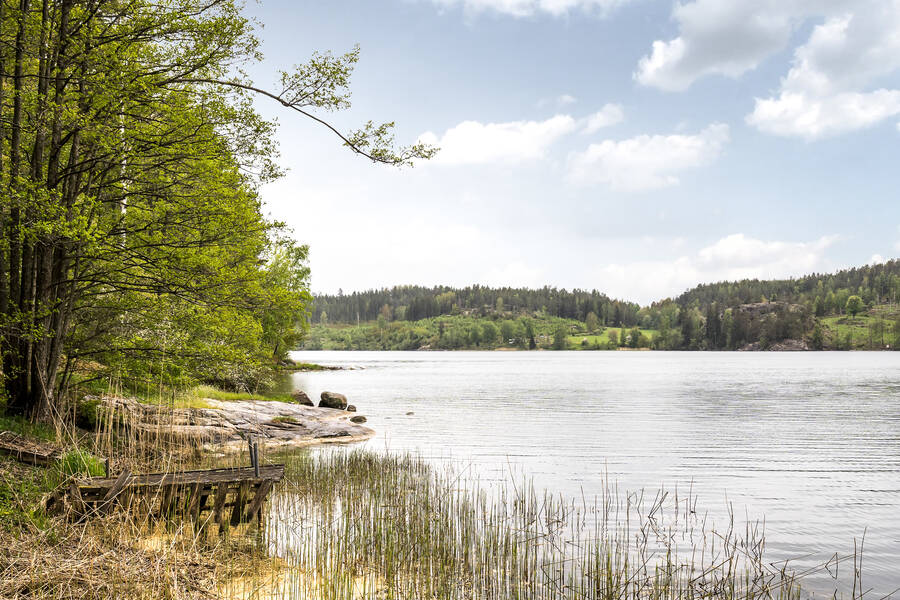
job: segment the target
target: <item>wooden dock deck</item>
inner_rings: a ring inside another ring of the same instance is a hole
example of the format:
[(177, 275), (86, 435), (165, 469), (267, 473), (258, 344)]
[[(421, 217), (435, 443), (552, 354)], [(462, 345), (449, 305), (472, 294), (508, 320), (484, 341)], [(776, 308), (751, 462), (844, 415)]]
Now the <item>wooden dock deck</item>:
[(0, 452), (10, 455), (22, 462), (42, 466), (48, 466), (60, 457), (60, 450), (54, 446), (16, 434), (11, 431), (0, 431)]
[(256, 519), (261, 521), (264, 502), (275, 484), (284, 477), (284, 464), (263, 466), (135, 475), (125, 472), (116, 477), (72, 480), (45, 499), (45, 508), (50, 512), (69, 509), (78, 517), (102, 514), (117, 508), (122, 508), (139, 515), (146, 515), (153, 519), (169, 520), (179, 517), (188, 519), (198, 524), (217, 523), (221, 529)]

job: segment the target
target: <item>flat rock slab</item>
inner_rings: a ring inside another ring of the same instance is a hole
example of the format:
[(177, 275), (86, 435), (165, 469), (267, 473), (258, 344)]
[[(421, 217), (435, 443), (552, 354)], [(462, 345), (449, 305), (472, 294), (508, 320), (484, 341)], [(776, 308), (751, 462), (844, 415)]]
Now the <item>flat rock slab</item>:
[(351, 422), (350, 418), (359, 413), (273, 401), (250, 400), (238, 401), (203, 400), (210, 408), (181, 408), (144, 404), (132, 398), (105, 397), (100, 399), (103, 404), (115, 412), (125, 426), (165, 437), (186, 439), (210, 450), (240, 450), (244, 448), (247, 436), (254, 436), (267, 446), (289, 446), (300, 447), (326, 443), (348, 443), (366, 440), (374, 436), (375, 431), (358, 423)]

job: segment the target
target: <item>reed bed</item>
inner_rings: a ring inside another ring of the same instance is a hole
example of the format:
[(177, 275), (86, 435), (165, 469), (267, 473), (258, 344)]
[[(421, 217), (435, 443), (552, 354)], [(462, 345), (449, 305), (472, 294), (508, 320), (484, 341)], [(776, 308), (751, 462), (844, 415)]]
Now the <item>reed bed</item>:
[(761, 528), (751, 524), (738, 531), (732, 517), (723, 530), (715, 531), (696, 513), (696, 498), (674, 494), (621, 494), (611, 485), (600, 498), (573, 500), (537, 490), (529, 482), (486, 485), (451, 468), (441, 469), (416, 458), (355, 450), (318, 452), (290, 456), (284, 489), (273, 498), (266, 533), (269, 551), (291, 565), (293, 576), (282, 582), (284, 597), (335, 599), (339, 598), (533, 600), (593, 599), (598, 600), (800, 599), (800, 584), (792, 574), (769, 565), (764, 558), (765, 541)]

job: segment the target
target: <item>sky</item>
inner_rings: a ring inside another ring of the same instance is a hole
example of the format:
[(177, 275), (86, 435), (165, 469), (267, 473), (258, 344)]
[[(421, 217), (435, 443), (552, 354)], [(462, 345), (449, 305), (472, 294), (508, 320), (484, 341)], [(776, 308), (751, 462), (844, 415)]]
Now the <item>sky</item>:
[(263, 0), (246, 5), (246, 13), (258, 21), (263, 61), (247, 69), (256, 84), (277, 91), (277, 70), (304, 63), (315, 51), (346, 52), (359, 43), (362, 54), (351, 81), (352, 108), (322, 115), (344, 132), (368, 122), (395, 121), (398, 143), (430, 142), (442, 149), (434, 159), (404, 170), (371, 163), (345, 149), (335, 136), (313, 121), (260, 98), (257, 110), (280, 123), (277, 135), (286, 176), (260, 189), (269, 216), (287, 223), (298, 240), (309, 245), (313, 292), (334, 293), (411, 284), (588, 288), (644, 304), (675, 295), (699, 283), (746, 278), (781, 278), (866, 264), (900, 256), (900, 162), (900, 0)]

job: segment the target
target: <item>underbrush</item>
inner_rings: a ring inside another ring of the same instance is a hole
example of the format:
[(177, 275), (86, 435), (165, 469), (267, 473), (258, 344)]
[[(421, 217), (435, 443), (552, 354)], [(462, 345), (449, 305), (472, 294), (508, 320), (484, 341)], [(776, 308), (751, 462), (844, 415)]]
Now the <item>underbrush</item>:
[(3, 404), (0, 404), (0, 431), (11, 431), (20, 435), (47, 441), (56, 439), (56, 432), (54, 428), (44, 423), (35, 423), (21, 416), (8, 416), (1, 414), (5, 408)]

